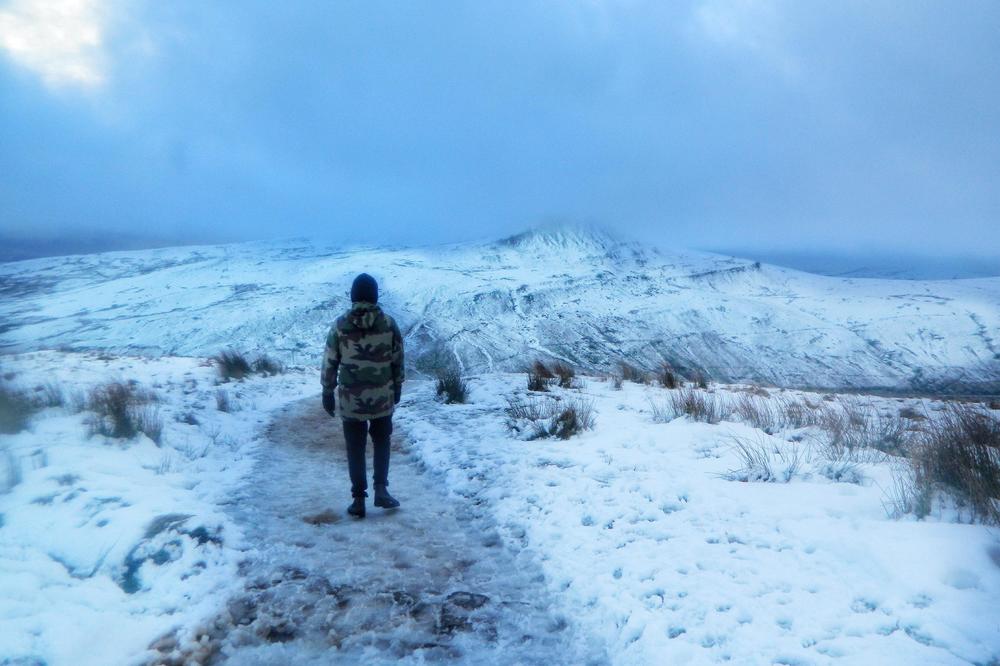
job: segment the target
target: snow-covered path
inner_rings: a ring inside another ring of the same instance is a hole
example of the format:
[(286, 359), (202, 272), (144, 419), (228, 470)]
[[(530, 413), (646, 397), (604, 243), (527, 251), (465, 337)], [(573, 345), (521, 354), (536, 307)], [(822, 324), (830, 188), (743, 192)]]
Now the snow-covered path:
[(233, 626), (222, 640), (220, 660), (243, 664), (359, 662), (376, 663), (459, 660), (470, 663), (601, 663), (604, 655), (585, 654), (570, 622), (559, 614), (530, 551), (515, 553), (505, 548), (485, 515), (448, 497), (437, 478), (408, 453), (401, 434), (396, 431), (390, 473), (391, 490), (404, 506), (391, 513), (370, 506), (367, 519), (358, 522), (344, 513), (350, 498), (340, 421), (328, 418), (314, 398), (292, 404), (278, 412), (259, 451), (253, 475), (227, 508), (244, 529), (249, 548), (243, 572), (247, 579), (246, 593), (228, 603)]

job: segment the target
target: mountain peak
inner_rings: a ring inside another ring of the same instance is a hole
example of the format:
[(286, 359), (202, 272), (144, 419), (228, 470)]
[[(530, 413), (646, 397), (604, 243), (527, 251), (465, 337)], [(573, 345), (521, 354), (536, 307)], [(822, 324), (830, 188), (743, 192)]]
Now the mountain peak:
[(555, 224), (535, 227), (498, 241), (498, 245), (516, 248), (521, 250), (562, 251), (572, 250), (603, 254), (622, 244), (621, 240), (615, 237), (605, 230), (595, 226), (571, 224)]

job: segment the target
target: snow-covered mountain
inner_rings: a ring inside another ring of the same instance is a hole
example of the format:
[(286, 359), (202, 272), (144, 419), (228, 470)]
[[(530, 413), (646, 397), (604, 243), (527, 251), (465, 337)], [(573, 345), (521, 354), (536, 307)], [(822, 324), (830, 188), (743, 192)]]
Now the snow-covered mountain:
[(269, 353), (295, 364), (314, 364), (331, 321), (349, 304), (348, 289), (354, 274), (365, 270), (379, 278), (385, 307), (397, 318), (408, 340), (409, 363), (419, 370), (428, 353), (451, 349), (468, 372), (519, 369), (535, 357), (561, 358), (588, 370), (605, 370), (624, 360), (650, 369), (665, 361), (683, 370), (699, 369), (719, 380), (753, 379), (779, 385), (881, 387), (996, 391), (1000, 381), (1000, 278), (941, 281), (850, 279), (819, 276), (731, 257), (695, 252), (661, 252), (593, 230), (558, 228), (532, 231), (495, 242), (415, 248), (332, 248), (308, 240), (162, 249), (40, 259), (0, 265), (0, 350), (23, 351), (50, 348), (101, 349), (117, 353), (211, 355), (223, 348)]

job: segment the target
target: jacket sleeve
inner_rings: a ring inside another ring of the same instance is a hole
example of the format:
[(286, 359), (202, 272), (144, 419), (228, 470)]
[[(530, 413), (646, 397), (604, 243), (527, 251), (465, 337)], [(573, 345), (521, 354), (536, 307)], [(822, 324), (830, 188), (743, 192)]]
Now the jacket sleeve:
[(336, 327), (332, 327), (328, 335), (323, 360), (321, 374), (321, 382), (324, 393), (334, 391), (337, 386), (337, 376), (341, 358), (339, 340), (339, 336)]
[(391, 369), (394, 389), (400, 388), (405, 378), (404, 363), (404, 353), (403, 338), (395, 321), (393, 321), (392, 326), (393, 335)]

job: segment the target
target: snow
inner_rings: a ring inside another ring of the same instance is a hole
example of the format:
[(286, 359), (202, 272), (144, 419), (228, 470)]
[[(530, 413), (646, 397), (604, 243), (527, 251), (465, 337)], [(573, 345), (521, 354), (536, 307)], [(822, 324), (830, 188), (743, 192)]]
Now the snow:
[(605, 370), (621, 359), (649, 367), (664, 359), (679, 367), (700, 367), (716, 379), (754, 379), (785, 386), (920, 387), (1000, 381), (1000, 278), (936, 282), (822, 277), (719, 255), (690, 252), (661, 253), (587, 230), (534, 231), (504, 241), (420, 248), (331, 248), (308, 240), (165, 249), (43, 259), (0, 264), (0, 350), (27, 351), (43, 348), (98, 349), (120, 354), (213, 355), (226, 346), (275, 355), (294, 365), (311, 365), (331, 320), (348, 306), (347, 287), (356, 273), (367, 270), (379, 279), (385, 304), (401, 324), (413, 359), (442, 345), (455, 354), (467, 372), (516, 371), (525, 356), (544, 355), (565, 359), (584, 369)]
[(341, 425), (324, 413), (314, 395), (278, 411), (259, 450), (253, 474), (226, 507), (254, 545), (246, 553), (247, 588), (232, 602), (236, 612), (223, 613), (226, 628), (218, 652), (237, 664), (314, 663), (351, 663), (448, 662), (485, 664), (604, 663), (603, 645), (571, 627), (558, 606), (556, 596), (540, 582), (541, 572), (531, 553), (503, 548), (490, 514), (449, 495), (435, 474), (414, 457), (405, 439), (397, 436), (391, 456), (390, 487), (406, 503), (401, 509), (387, 513), (368, 502), (368, 516), (361, 522), (345, 514), (350, 495)]
[[(704, 253), (657, 253), (595, 232), (548, 230), (497, 242), (428, 248), (333, 249), (305, 241), (166, 249), (0, 264), (2, 381), (29, 391), (54, 384), (68, 401), (34, 415), (25, 431), (0, 438), (0, 663), (132, 664), (174, 656), (203, 664), (211, 653), (235, 663), (432, 660), (539, 663), (984, 664), (1000, 662), (1000, 546), (995, 529), (969, 523), (957, 507), (939, 501), (926, 519), (893, 515), (895, 458), (855, 460), (844, 482), (835, 482), (816, 427), (762, 432), (730, 415), (717, 424), (657, 418), (669, 390), (626, 382), (621, 390), (596, 377), (533, 399), (592, 402), (597, 425), (570, 440), (531, 440), (506, 428), (507, 399), (526, 396), (522, 363), (544, 355), (598, 371), (623, 360), (648, 364), (661, 359), (716, 370), (712, 378), (763, 377), (780, 386), (929, 384), (954, 377), (994, 379), (1000, 331), (1000, 279), (933, 282), (827, 278)], [(335, 423), (318, 410), (318, 362), (326, 329), (346, 303), (349, 280), (362, 269), (378, 275), (387, 308), (403, 325), (411, 373), (398, 414), (390, 481), (403, 507), (393, 514), (373, 509), (364, 523), (345, 518), (349, 486)], [(90, 434), (81, 396), (97, 384), (132, 380), (155, 392), (164, 430), (159, 444), (143, 435), (123, 441)], [(278, 356), (291, 365), (285, 374), (221, 384), (209, 357), (226, 348)], [(470, 378), (470, 404), (445, 406), (422, 375), (431, 354), (450, 352)], [(767, 452), (777, 482), (740, 472), (740, 442)], [(888, 414), (907, 406), (934, 419), (938, 400), (861, 397)], [(766, 401), (846, 402), (847, 397), (773, 388)], [(710, 394), (725, 404), (748, 387), (713, 382)], [(217, 410), (219, 390), (230, 396), (232, 411)]]
[(595, 401), (597, 428), (573, 440), (521, 441), (507, 433), (503, 424), (504, 397), (523, 392), (523, 375), (498, 375), (474, 379), (471, 405), (448, 406), (432, 401), (429, 386), (422, 387), (399, 417), (420, 456), (443, 473), (452, 491), (467, 501), (489, 502), (505, 540), (538, 553), (550, 587), (559, 593), (567, 612), (605, 641), (615, 663), (796, 663), (914, 664), (985, 663), (1000, 656), (1000, 569), (989, 553), (997, 547), (994, 533), (982, 526), (932, 521), (891, 520), (884, 511), (889, 465), (866, 465), (863, 484), (833, 483), (818, 474), (801, 473), (789, 483), (742, 483), (726, 480), (726, 472), (740, 465), (733, 452), (733, 437), (766, 436), (740, 423), (704, 424), (681, 418), (665, 424), (651, 422), (648, 399), (667, 390), (627, 384), (619, 393), (603, 382), (589, 381), (582, 393)]
[[(859, 463), (860, 484), (827, 480), (806, 428), (768, 434), (729, 419), (713, 425), (682, 418), (655, 423), (652, 408), (668, 389), (585, 378), (580, 389), (555, 389), (546, 399), (593, 401), (597, 426), (570, 440), (525, 440), (507, 432), (504, 411), (508, 398), (526, 395), (524, 375), (492, 373), (471, 378), (471, 403), (447, 406), (436, 399), (431, 381), (409, 381), (398, 416), (390, 483), (404, 507), (393, 514), (372, 508), (366, 523), (347, 519), (348, 481), (336, 425), (318, 409), (316, 372), (311, 368), (219, 386), (211, 365), (197, 358), (114, 358), (89, 354), (41, 352), (4, 357), (4, 372), (25, 389), (55, 378), (71, 396), (107, 379), (136, 379), (157, 392), (165, 428), (161, 447), (141, 435), (129, 442), (88, 436), (84, 416), (67, 407), (38, 413), (24, 433), (0, 436), (0, 446), (16, 458), (21, 480), (0, 498), (1, 655), (7, 659), (39, 659), (50, 665), (142, 663), (160, 654), (218, 654), (236, 663), (323, 663), (333, 657), (387, 664), (401, 658), (496, 663), (501, 654), (523, 663), (544, 662), (638, 663), (940, 664), (987, 663), (1000, 657), (1000, 544), (987, 526), (960, 523), (944, 505), (924, 521), (887, 516), (892, 460)], [(733, 446), (740, 439), (803, 450), (787, 484), (729, 481), (739, 462)], [(886, 409), (917, 405), (933, 415), (935, 401), (875, 399)], [(214, 395), (221, 388), (231, 393), (237, 411), (217, 412)], [(741, 386), (712, 385), (719, 401), (734, 400)], [(771, 395), (822, 401), (821, 395), (787, 391)]]
[[(158, 392), (164, 432), (162, 448), (141, 434), (131, 441), (89, 437), (85, 415), (68, 408), (51, 408), (36, 416), (26, 432), (0, 436), (0, 453), (17, 471), (21, 481), (0, 497), (0, 615), (4, 629), (0, 634), (0, 659), (37, 659), (49, 664), (115, 664), (132, 662), (160, 635), (177, 626), (191, 627), (214, 614), (236, 585), (241, 534), (219, 505), (249, 470), (257, 431), (271, 405), (284, 399), (282, 380), (256, 380), (233, 390), (245, 410), (227, 415), (215, 410), (215, 369), (198, 359), (104, 359), (91, 355), (42, 352), (3, 358), (3, 373), (15, 373), (13, 383), (27, 389), (56, 379), (71, 403), (94, 385), (116, 379), (135, 379)], [(198, 426), (175, 420), (184, 412), (196, 415)]]

